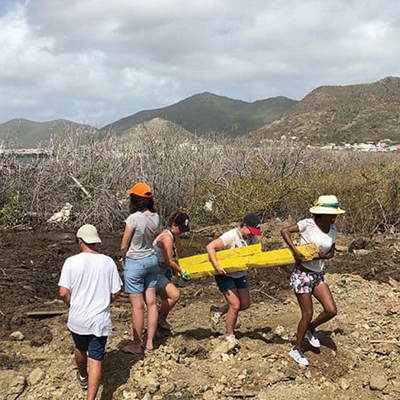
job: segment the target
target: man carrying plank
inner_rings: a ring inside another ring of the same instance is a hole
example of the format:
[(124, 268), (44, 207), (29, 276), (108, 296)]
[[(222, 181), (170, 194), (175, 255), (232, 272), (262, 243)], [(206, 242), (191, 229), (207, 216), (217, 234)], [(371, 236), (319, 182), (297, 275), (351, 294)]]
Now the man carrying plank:
[(260, 219), (254, 214), (247, 214), (238, 228), (232, 229), (211, 242), (206, 246), (209, 258), (217, 274), (215, 278), (218, 286), (228, 303), (221, 307), (212, 306), (210, 310), (211, 316), (211, 327), (212, 331), (217, 332), (219, 323), (223, 315), (226, 314), (226, 341), (233, 347), (240, 346), (235, 337), (234, 330), (237, 320), (239, 311), (246, 310), (250, 305), (250, 296), (246, 273), (245, 271), (228, 274), (223, 267), (219, 265), (216, 252), (217, 250), (238, 248), (252, 244), (256, 242), (256, 236), (261, 236)]

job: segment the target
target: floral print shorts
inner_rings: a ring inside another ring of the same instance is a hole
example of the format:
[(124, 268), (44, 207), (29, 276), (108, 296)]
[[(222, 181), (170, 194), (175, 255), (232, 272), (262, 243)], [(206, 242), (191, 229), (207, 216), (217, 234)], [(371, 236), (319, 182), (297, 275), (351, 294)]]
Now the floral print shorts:
[(296, 294), (312, 293), (315, 287), (321, 284), (326, 283), (324, 276), (326, 272), (312, 272), (314, 271), (306, 272), (301, 270), (296, 266), (292, 272), (290, 280), (290, 284), (294, 290)]

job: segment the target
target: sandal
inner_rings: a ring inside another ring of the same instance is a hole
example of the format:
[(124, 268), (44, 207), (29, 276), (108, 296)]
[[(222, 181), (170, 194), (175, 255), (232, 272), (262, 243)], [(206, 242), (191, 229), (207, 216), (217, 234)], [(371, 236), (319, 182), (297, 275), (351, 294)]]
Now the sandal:
[(138, 352), (133, 350), (130, 346), (131, 345), (126, 345), (120, 349), (123, 353), (128, 354), (130, 354), (138, 356), (143, 356), (143, 352), (141, 351)]
[(77, 379), (80, 385), (83, 390), (87, 390), (88, 386), (88, 376), (84, 377), (81, 376), (78, 370), (76, 375), (77, 377)]

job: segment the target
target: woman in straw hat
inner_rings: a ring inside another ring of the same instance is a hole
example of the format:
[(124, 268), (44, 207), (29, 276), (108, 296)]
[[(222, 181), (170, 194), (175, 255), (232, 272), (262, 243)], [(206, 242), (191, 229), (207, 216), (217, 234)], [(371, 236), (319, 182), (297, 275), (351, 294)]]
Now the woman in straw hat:
[(155, 211), (153, 195), (151, 189), (147, 184), (139, 182), (126, 192), (130, 195), (130, 214), (126, 221), (124, 233), (121, 244), (121, 261), (124, 267), (124, 279), (125, 291), (129, 294), (129, 298), (132, 308), (133, 342), (124, 347), (123, 352), (142, 355), (142, 334), (144, 323), (144, 303), (147, 307), (147, 337), (143, 345), (144, 349), (151, 352), (154, 348), (154, 338), (157, 326), (158, 316), (158, 310), (156, 300), (156, 289), (158, 274), (158, 262), (153, 246), (153, 242), (159, 230), (160, 217)]
[[(296, 265), (291, 276), (291, 283), (298, 301), (302, 314), (298, 327), (295, 345), (288, 354), (299, 364), (308, 365), (308, 361), (304, 354), (302, 346), (305, 337), (311, 345), (316, 348), (320, 347), (320, 343), (316, 336), (315, 331), (317, 327), (333, 318), (337, 313), (336, 305), (329, 288), (324, 278), (325, 260), (333, 257), (335, 248), (336, 236), (336, 228), (334, 224), (337, 215), (345, 213), (335, 195), (320, 196), (314, 206), (310, 208), (313, 218), (305, 219), (283, 228), (281, 234), (295, 257)], [(300, 244), (315, 243), (319, 250), (319, 259), (304, 263), (304, 256), (296, 248), (292, 240), (292, 233), (300, 233)], [(313, 312), (312, 295), (323, 305), (323, 310), (316, 318), (312, 320)]]

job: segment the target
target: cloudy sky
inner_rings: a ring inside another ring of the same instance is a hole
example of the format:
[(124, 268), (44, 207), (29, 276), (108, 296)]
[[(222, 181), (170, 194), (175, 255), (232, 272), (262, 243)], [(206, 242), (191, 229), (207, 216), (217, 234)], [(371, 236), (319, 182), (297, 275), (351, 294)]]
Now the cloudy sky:
[(365, 1), (359, 0), (73, 0), (0, 0), (0, 122), (19, 117), (40, 121), (62, 118), (94, 124), (98, 127), (138, 111), (169, 105), (195, 93), (207, 91), (247, 101), (282, 95), (299, 100), (317, 86), (329, 84), (347, 84), (373, 82), (389, 75), (400, 76), (400, 2), (396, 0)]

